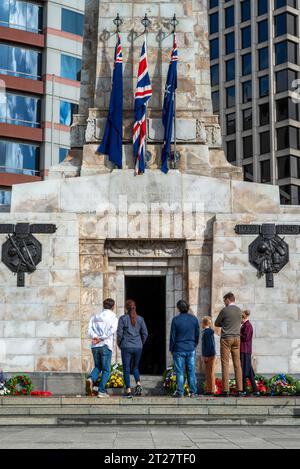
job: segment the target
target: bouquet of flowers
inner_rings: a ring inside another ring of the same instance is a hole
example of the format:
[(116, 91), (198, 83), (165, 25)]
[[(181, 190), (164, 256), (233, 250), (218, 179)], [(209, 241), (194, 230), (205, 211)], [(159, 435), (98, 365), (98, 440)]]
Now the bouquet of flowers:
[[(261, 375), (256, 375), (255, 378), (257, 389), (260, 393), (262, 395), (266, 395), (268, 391), (268, 380), (264, 377)], [(249, 394), (254, 391), (253, 390), (251, 384), (249, 377), (246, 382), (246, 386), (245, 390), (247, 394)]]
[[(215, 389), (214, 394), (216, 395), (220, 395), (222, 392), (222, 380), (220, 378), (216, 378), (215, 383)], [(202, 385), (202, 390), (204, 394), (206, 391), (206, 381), (204, 381), (204, 383)]]
[(276, 375), (270, 379), (269, 384), (269, 389), (272, 396), (281, 396), (279, 395), (287, 396), (287, 395), (291, 396), (296, 394), (297, 388), (296, 382), (294, 378), (287, 374), (278, 374), (280, 375)]
[(8, 388), (6, 386), (6, 381), (3, 373), (1, 369), (0, 371), (0, 396), (5, 396), (10, 394), (10, 392)]
[[(173, 365), (172, 367), (167, 368), (163, 375), (163, 385), (166, 390), (168, 394), (172, 394), (176, 391), (177, 387), (176, 376)], [(189, 394), (189, 388), (187, 382), (184, 383), (184, 393), (187, 397)], [(185, 376), (185, 381), (186, 381), (186, 377)]]
[(122, 388), (124, 387), (123, 370), (123, 369), (122, 365), (116, 363), (112, 365), (111, 370), (111, 374), (108, 382), (106, 386), (108, 388)]

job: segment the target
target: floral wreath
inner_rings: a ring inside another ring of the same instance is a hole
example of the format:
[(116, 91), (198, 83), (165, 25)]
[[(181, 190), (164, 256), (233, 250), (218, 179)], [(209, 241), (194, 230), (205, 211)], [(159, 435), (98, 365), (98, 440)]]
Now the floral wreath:
[(27, 375), (19, 375), (9, 379), (6, 383), (6, 386), (9, 391), (11, 395), (20, 396), (26, 395), (30, 395), (31, 392), (33, 388), (32, 383), (30, 379)]

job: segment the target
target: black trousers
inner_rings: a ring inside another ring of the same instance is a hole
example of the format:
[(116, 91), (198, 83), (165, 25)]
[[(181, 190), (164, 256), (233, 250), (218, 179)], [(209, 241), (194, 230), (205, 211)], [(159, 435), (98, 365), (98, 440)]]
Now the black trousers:
[(244, 392), (246, 387), (247, 378), (249, 378), (252, 386), (253, 392), (257, 392), (257, 386), (255, 380), (255, 374), (252, 366), (251, 355), (246, 353), (241, 353), (241, 363), (243, 378), (243, 386)]

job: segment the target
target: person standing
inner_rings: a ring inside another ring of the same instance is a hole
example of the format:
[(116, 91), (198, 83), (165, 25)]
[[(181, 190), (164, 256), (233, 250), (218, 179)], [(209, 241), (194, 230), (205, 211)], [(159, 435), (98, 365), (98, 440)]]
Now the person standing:
[(92, 350), (94, 361), (94, 368), (86, 381), (86, 391), (88, 395), (92, 395), (92, 390), (99, 377), (100, 372), (101, 374), (100, 384), (98, 388), (98, 398), (107, 398), (109, 396), (106, 390), (106, 385), (110, 377), (111, 371), (111, 362), (114, 339), (114, 335), (117, 330), (118, 320), (116, 314), (114, 313), (115, 301), (109, 297), (103, 303), (103, 311), (99, 314), (92, 316), (89, 323), (88, 332), (89, 337), (92, 339)]
[(177, 307), (179, 314), (173, 318), (170, 333), (170, 351), (173, 355), (174, 364), (174, 368), (176, 376), (177, 385), (177, 389), (173, 395), (173, 397), (184, 397), (184, 374), (186, 369), (187, 373), (190, 397), (197, 397), (196, 371), (196, 351), (199, 341), (200, 329), (198, 319), (193, 315), (189, 313), (189, 304), (183, 300), (177, 302)]
[(241, 353), (241, 363), (243, 378), (243, 389), (245, 392), (247, 379), (248, 377), (250, 380), (254, 396), (258, 397), (260, 396), (255, 379), (255, 374), (252, 365), (252, 349), (253, 329), (252, 325), (249, 320), (250, 313), (249, 309), (242, 312), (242, 325), (240, 333), (241, 335), (241, 345), (240, 349)]
[(244, 397), (242, 375), (242, 371), (240, 357), (240, 335), (242, 312), (240, 308), (235, 305), (235, 297), (233, 293), (229, 291), (223, 298), (225, 306), (219, 314), (215, 322), (215, 326), (221, 328), (221, 354), (222, 376), (222, 391), (221, 396), (226, 397), (229, 395), (229, 359), (231, 354), (233, 363), (238, 394), (239, 397)]
[(136, 382), (136, 386), (134, 392), (134, 396), (141, 396), (143, 389), (141, 383), (139, 369), (139, 365), (142, 353), (143, 347), (147, 339), (148, 335), (147, 327), (143, 318), (137, 314), (136, 307), (136, 303), (132, 300), (127, 300), (125, 306), (126, 313), (119, 319), (117, 331), (117, 343), (121, 350), (122, 359), (126, 392), (123, 397), (132, 398), (132, 394), (130, 380), (130, 375), (131, 369)]
[(215, 344), (214, 331), (212, 327), (212, 319), (208, 316), (202, 317), (202, 330), (203, 328), (202, 337), (202, 355), (204, 363), (205, 369), (205, 380), (206, 384), (205, 395), (213, 395), (215, 391), (215, 373), (216, 351)]

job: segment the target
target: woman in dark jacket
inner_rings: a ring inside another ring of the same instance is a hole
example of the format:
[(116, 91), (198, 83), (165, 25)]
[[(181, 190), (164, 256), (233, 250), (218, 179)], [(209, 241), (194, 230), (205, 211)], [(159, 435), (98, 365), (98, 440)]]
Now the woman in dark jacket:
[(139, 365), (142, 353), (143, 346), (148, 336), (147, 328), (144, 319), (136, 313), (136, 303), (132, 300), (127, 300), (125, 306), (126, 314), (120, 317), (117, 332), (117, 341), (121, 351), (126, 391), (125, 397), (131, 398), (132, 396), (130, 381), (130, 371), (132, 370), (136, 383), (136, 387), (134, 393), (135, 396), (140, 396), (143, 390), (140, 382)]
[(256, 383), (255, 379), (255, 375), (254, 371), (252, 367), (252, 346), (253, 332), (253, 328), (249, 320), (250, 313), (249, 309), (242, 312), (241, 341), (241, 364), (243, 376), (243, 387), (245, 392), (246, 386), (247, 378), (249, 378), (252, 386), (254, 396), (260, 396)]

